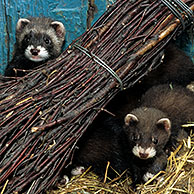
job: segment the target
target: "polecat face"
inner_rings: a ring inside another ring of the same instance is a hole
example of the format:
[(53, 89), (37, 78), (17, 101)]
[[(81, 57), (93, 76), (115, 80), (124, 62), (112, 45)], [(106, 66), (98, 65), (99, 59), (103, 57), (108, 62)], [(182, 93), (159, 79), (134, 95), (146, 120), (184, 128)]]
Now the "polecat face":
[(22, 42), (22, 46), (24, 49), (24, 53), (25, 57), (32, 61), (37, 62), (44, 61), (49, 58), (50, 58), (50, 54), (51, 50), (53, 47), (53, 43), (49, 36), (45, 34), (37, 34), (32, 31), (30, 33), (25, 36)]
[(124, 130), (127, 136), (128, 140), (128, 141), (132, 146), (132, 152), (133, 154), (141, 159), (145, 159), (152, 158), (156, 155), (158, 151), (162, 150), (166, 144), (168, 140), (170, 135), (171, 123), (164, 113), (159, 110), (152, 108), (148, 108), (142, 107), (144, 108), (139, 108), (134, 110), (129, 114), (126, 115), (125, 119), (125, 123)]
[(53, 21), (49, 18), (33, 18), (27, 19), (23, 18), (18, 21), (16, 29), (16, 39), (17, 49), (19, 49), (21, 54), (22, 54), (28, 59), (34, 62), (39, 62), (43, 61), (57, 57), (60, 53), (62, 48), (65, 37), (65, 29), (62, 23), (57, 21)]

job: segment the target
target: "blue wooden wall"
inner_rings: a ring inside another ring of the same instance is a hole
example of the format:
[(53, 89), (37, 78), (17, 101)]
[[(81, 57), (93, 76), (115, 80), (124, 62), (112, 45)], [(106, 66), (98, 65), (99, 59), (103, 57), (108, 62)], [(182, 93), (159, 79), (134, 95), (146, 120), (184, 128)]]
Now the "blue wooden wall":
[[(97, 8), (95, 12), (94, 17), (92, 24), (104, 13), (108, 5), (112, 4), (115, 0), (0, 0), (0, 53), (0, 74), (4, 74), (3, 73), (8, 61), (10, 60), (12, 56), (13, 46), (15, 42), (15, 27), (18, 19), (21, 18), (31, 16), (48, 16), (59, 21), (63, 22), (66, 28), (66, 47), (76, 38), (82, 34), (87, 28), (87, 13), (89, 6), (88, 7), (89, 2), (93, 2)], [(182, 43), (187, 41), (181, 39), (181, 46), (194, 61), (194, 51), (193, 38), (194, 34), (193, 33), (189, 39), (188, 45), (184, 46)]]
[[(83, 33), (87, 28), (87, 20), (88, 0), (58, 0), (52, 1), (54, 0), (1, 0), (0, 5), (0, 42), (1, 40), (0, 49), (0, 74), (4, 74), (3, 73), (8, 61), (11, 59), (13, 48), (15, 41), (15, 28), (18, 18), (24, 18), (30, 16), (48, 16), (59, 21), (63, 22), (66, 28), (67, 33), (66, 34), (66, 43), (65, 47), (67, 47), (72, 41)], [(92, 2), (94, 2), (97, 9), (95, 13), (94, 18), (92, 22), (93, 23), (103, 14), (109, 4), (113, 3), (113, 0), (96, 0)]]

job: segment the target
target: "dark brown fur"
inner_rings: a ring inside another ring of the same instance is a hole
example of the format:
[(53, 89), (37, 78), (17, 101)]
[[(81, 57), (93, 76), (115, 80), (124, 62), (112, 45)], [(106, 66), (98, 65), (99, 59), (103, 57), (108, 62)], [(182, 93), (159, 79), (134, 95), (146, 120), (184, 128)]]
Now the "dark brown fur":
[(186, 123), (189, 122), (194, 121), (194, 93), (185, 88), (181, 86), (172, 86), (172, 89), (168, 84), (164, 84), (164, 85), (155, 86), (148, 90), (142, 98), (141, 103), (142, 106), (151, 107), (158, 109), (167, 114), (168, 118), (172, 121), (172, 133), (178, 133), (178, 131), (181, 127), (181, 125)]
[(194, 78), (194, 65), (190, 57), (186, 55), (186, 53), (180, 49), (174, 44), (170, 43), (165, 49), (164, 52), (164, 56), (163, 63), (156, 69), (150, 72), (142, 81), (143, 86), (147, 87), (151, 87), (155, 85), (169, 83), (181, 85), (185, 86), (191, 82)]
[[(131, 164), (130, 169), (132, 176), (133, 184), (134, 186), (139, 183), (143, 181), (147, 181), (147, 173), (151, 173), (153, 175), (157, 174), (159, 171), (164, 169), (166, 165), (167, 157), (164, 151), (165, 145), (167, 144), (169, 137), (169, 132), (165, 130), (163, 126), (157, 125), (158, 120), (163, 119), (161, 118), (166, 118), (167, 115), (161, 111), (153, 108), (140, 107), (140, 108), (135, 109), (130, 113), (137, 117), (139, 121), (131, 120), (129, 126), (125, 125), (124, 130), (127, 141), (128, 148), (124, 150), (127, 161)], [(139, 154), (140, 153), (139, 146), (143, 149), (141, 158)], [(134, 148), (137, 148), (135, 152), (137, 154), (134, 154)], [(156, 145), (153, 140), (157, 141)], [(150, 152), (147, 150), (151, 148)], [(155, 151), (153, 155), (151, 154)], [(150, 155), (148, 158), (148, 154)], [(138, 154), (139, 156), (135, 155)]]
[[(133, 110), (125, 119), (125, 123), (124, 130), (127, 137), (130, 152), (129, 155), (132, 160), (131, 171), (132, 171), (134, 184), (139, 183), (145, 175), (148, 172), (154, 175), (158, 173), (159, 171), (164, 169), (167, 161), (165, 151), (167, 145), (171, 143), (172, 139), (176, 139), (180, 133), (185, 135), (185, 133), (182, 133), (181, 125), (194, 120), (194, 94), (187, 89), (180, 86), (174, 86), (172, 90), (167, 83), (163, 85), (155, 86), (148, 90), (142, 98), (140, 107)], [(156, 153), (153, 157), (147, 158), (145, 156), (145, 151), (149, 148), (155, 149)], [(158, 122), (165, 119), (164, 123)], [(139, 147), (143, 148), (143, 151), (139, 149)], [(165, 122), (169, 120), (169, 123)], [(140, 154), (141, 151), (144, 154)], [(133, 156), (131, 157), (131, 152)], [(141, 157), (139, 156), (144, 155)]]
[[(105, 172), (108, 160), (110, 162), (110, 166), (112, 166), (117, 172), (122, 173), (127, 168), (127, 164), (125, 162), (123, 154), (122, 149), (123, 142), (120, 142), (120, 137), (123, 132), (120, 124), (114, 117), (110, 117), (106, 115), (96, 120), (83, 136), (78, 144), (79, 149), (76, 150), (73, 162), (74, 166), (83, 166), (87, 168), (92, 165), (92, 168), (96, 174), (100, 175), (100, 177), (104, 177)], [(115, 172), (109, 168), (108, 175), (112, 177), (116, 176)]]
[(142, 95), (143, 94), (150, 88), (155, 85), (162, 84), (178, 84), (184, 86), (185, 86), (191, 82), (194, 78), (194, 65), (192, 61), (189, 56), (188, 56), (180, 49), (175, 45), (171, 43), (164, 49), (164, 58), (162, 64), (157, 68), (148, 73), (148, 75), (143, 78), (140, 83), (138, 83), (131, 88), (126, 90), (122, 92), (117, 96), (113, 100), (108, 106), (108, 109), (117, 115), (122, 119), (128, 112), (130, 109), (130, 111), (139, 105), (140, 105), (140, 99)]

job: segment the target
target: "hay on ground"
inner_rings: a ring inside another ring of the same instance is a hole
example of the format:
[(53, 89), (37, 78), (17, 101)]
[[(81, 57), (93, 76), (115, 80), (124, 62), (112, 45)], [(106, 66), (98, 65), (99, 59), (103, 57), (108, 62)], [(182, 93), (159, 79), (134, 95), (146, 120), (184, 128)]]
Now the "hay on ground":
[(77, 177), (73, 177), (67, 185), (59, 185), (58, 189), (46, 192), (49, 194), (64, 194), (68, 193), (83, 194), (93, 194), (101, 193), (105, 194), (112, 193), (116, 194), (119, 193), (131, 193), (138, 194), (136, 193), (147, 194), (172, 194), (170, 193), (176, 194), (185, 193), (190, 194), (194, 194), (194, 135), (192, 135), (187, 139), (182, 141), (175, 151), (171, 153), (170, 157), (168, 158), (168, 162), (166, 170), (159, 173), (151, 180), (144, 184), (139, 185), (134, 193), (130, 187), (131, 183), (131, 178), (126, 176), (125, 171), (122, 175), (118, 175), (117, 179), (111, 180), (106, 176), (103, 183), (97, 176), (88, 169), (85, 173)]

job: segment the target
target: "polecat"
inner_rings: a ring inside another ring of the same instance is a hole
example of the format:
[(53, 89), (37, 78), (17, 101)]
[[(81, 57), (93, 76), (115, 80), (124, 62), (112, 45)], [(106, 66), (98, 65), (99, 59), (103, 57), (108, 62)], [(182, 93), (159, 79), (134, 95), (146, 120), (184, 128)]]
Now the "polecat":
[[(140, 83), (135, 84), (133, 87), (128, 89), (123, 92), (120, 92), (109, 104), (107, 109), (114, 113), (114, 114), (119, 116), (121, 119), (126, 115), (129, 110), (129, 104), (130, 106), (130, 110), (131, 110), (139, 105), (141, 97), (148, 89), (155, 85), (162, 84), (178, 84), (184, 86), (188, 85), (190, 82), (194, 80), (194, 65), (192, 61), (189, 56), (188, 56), (180, 49), (175, 45), (171, 43), (164, 49), (164, 56), (162, 64), (158, 67), (150, 72), (142, 79)], [(127, 109), (126, 108), (126, 104), (128, 104)]]
[(28, 19), (24, 18), (19, 19), (16, 26), (16, 40), (13, 57), (11, 61), (8, 65), (5, 71), (5, 76), (22, 76), (25, 74), (21, 72), (16, 73), (13, 69), (21, 69), (28, 70), (38, 66), (46, 62), (47, 60), (56, 58), (60, 54), (65, 38), (65, 27), (61, 22), (57, 21), (53, 21), (52, 19), (44, 17), (33, 17)]
[[(125, 116), (125, 120), (124, 131), (126, 135), (128, 142), (129, 147), (127, 151), (129, 156), (129, 160), (131, 160), (131, 168), (134, 184), (139, 183), (143, 180), (146, 181), (151, 178), (160, 171), (164, 169), (167, 162), (167, 157), (164, 151), (165, 146), (174, 138), (176, 139), (181, 132), (181, 125), (190, 121), (194, 121), (194, 94), (187, 89), (180, 86), (174, 86), (172, 90), (167, 84), (155, 86), (148, 90), (142, 98), (140, 107), (135, 109)], [(133, 156), (131, 158), (131, 152)]]
[(92, 166), (93, 171), (102, 178), (105, 174), (107, 163), (109, 161), (111, 167), (116, 171), (113, 171), (110, 167), (108, 171), (108, 176), (112, 178), (118, 175), (114, 172), (122, 173), (127, 169), (128, 165), (124, 160), (124, 156), (122, 151), (124, 142), (121, 141), (120, 137), (123, 132), (122, 126), (117, 119), (111, 116), (104, 115), (96, 120), (92, 125), (86, 132), (78, 143), (79, 149), (75, 153), (73, 161), (73, 170), (71, 171), (72, 175), (81, 174), (83, 169), (87, 169), (88, 167)]
[(161, 65), (157, 68), (152, 71), (146, 76), (143, 78), (141, 83), (144, 87), (149, 88), (155, 85), (162, 84), (176, 84), (185, 86), (191, 82), (194, 78), (194, 64), (190, 57), (186, 55), (186, 53), (180, 49), (174, 44), (170, 42), (164, 50), (164, 57)]

